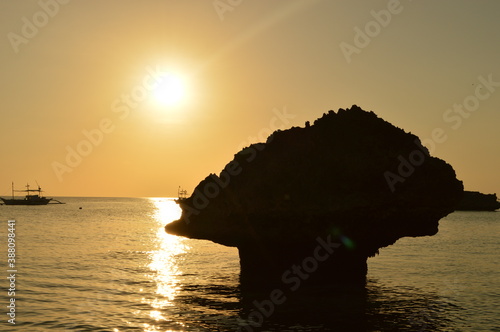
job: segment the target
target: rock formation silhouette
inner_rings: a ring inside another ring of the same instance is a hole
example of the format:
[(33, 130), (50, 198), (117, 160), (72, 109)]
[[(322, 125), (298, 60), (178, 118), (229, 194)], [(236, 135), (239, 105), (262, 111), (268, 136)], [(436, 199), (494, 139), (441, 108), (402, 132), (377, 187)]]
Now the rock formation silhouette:
[(494, 211), (500, 208), (500, 203), (497, 198), (496, 194), (484, 194), (479, 192), (471, 191), (465, 191), (462, 199), (459, 203), (456, 209), (466, 211)]
[(452, 167), (442, 160), (432, 157), (416, 136), (406, 132), (377, 117), (373, 112), (367, 112), (354, 105), (350, 109), (327, 112), (312, 125), (274, 132), (265, 143), (254, 144), (239, 151), (219, 175), (211, 174), (198, 184), (191, 197), (178, 201), (183, 211), (180, 219), (167, 225), (166, 232), (191, 238), (210, 240), (228, 246), (235, 246), (239, 249), (242, 286), (285, 285), (294, 291), (303, 283), (326, 283), (345, 282), (364, 283), (367, 271), (367, 258), (376, 254), (380, 248), (390, 245), (401, 237), (434, 235), (438, 230), (438, 221), (453, 211), (463, 192), (462, 182), (458, 180)]

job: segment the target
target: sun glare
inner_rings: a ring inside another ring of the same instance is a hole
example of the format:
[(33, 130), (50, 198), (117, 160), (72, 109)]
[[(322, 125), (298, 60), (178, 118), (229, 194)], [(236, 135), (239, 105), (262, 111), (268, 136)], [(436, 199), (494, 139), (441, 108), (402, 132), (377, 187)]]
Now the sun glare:
[(185, 79), (179, 75), (171, 73), (168, 73), (162, 76), (161, 82), (155, 89), (153, 93), (155, 101), (160, 105), (165, 106), (178, 106), (184, 102), (186, 98), (186, 84)]

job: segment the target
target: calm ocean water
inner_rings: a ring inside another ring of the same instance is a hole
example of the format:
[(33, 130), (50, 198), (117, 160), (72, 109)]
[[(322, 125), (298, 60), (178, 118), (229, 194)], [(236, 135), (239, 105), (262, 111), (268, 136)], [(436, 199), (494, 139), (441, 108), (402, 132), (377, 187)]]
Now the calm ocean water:
[[(237, 250), (207, 241), (187, 239), (165, 234), (164, 225), (179, 216), (180, 210), (170, 198), (60, 198), (66, 205), (30, 206), (0, 206), (1, 263), (0, 280), (2, 306), (0, 331), (253, 331), (500, 331), (500, 212), (456, 212), (441, 221), (439, 234), (430, 237), (400, 239), (395, 245), (380, 250), (380, 255), (369, 259), (368, 283), (365, 289), (303, 289), (287, 295), (286, 301), (272, 309), (262, 323), (254, 302), (264, 303), (270, 294), (242, 294), (239, 288), (239, 264)], [(16, 250), (15, 311), (15, 326), (8, 322), (9, 289), (7, 254), (8, 219), (15, 219)]]

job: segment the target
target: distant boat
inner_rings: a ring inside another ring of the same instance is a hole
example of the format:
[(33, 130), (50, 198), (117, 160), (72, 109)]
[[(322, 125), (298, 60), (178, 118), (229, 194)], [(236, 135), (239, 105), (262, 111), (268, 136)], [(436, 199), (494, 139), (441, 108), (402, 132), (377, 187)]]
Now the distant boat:
[(188, 195), (187, 190), (183, 190), (179, 185), (178, 192), (178, 198), (175, 200), (178, 204), (179, 203), (187, 199)]
[[(55, 203), (50, 204), (65, 204), (54, 199), (41, 196), (42, 191), (41, 187), (37, 184), (39, 189), (31, 189), (28, 183), (25, 190), (14, 190), (14, 183), (12, 183), (12, 199), (4, 198), (0, 198), (3, 202), (3, 204), (8, 205), (46, 205), (50, 203), (48, 202), (54, 201)], [(26, 196), (22, 199), (15, 198), (14, 192), (26, 192)], [(33, 194), (31, 193), (38, 192), (38, 194)]]

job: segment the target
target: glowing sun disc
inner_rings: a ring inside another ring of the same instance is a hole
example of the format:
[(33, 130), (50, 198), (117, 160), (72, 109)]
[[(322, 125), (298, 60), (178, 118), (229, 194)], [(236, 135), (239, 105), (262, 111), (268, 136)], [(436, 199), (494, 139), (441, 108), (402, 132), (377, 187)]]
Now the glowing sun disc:
[(178, 105), (183, 102), (186, 96), (186, 89), (184, 80), (179, 76), (172, 74), (165, 74), (161, 79), (161, 81), (155, 89), (153, 93), (155, 99), (159, 104), (169, 106), (173, 106)]

